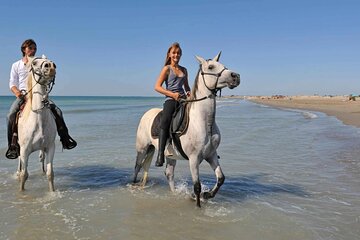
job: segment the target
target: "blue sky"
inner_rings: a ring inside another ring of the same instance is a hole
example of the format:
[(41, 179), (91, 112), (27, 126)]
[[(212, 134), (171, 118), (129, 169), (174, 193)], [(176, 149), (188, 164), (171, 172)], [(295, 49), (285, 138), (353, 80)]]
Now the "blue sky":
[(114, 1), (68, 0), (56, 1), (46, 0), (28, 1), (9, 0), (0, 2), (0, 43), (2, 47), (0, 58), (0, 95), (9, 95), (8, 82), (11, 64), (21, 58), (20, 45), (24, 39), (33, 38), (38, 44), (38, 55), (45, 54), (57, 64), (58, 69), (56, 81), (52, 95), (73, 95), (160, 96), (152, 89), (163, 65), (167, 49), (171, 43), (178, 41), (184, 50), (180, 64), (188, 68), (190, 85), (192, 86), (198, 66), (194, 56), (198, 55), (207, 58), (213, 58), (221, 49), (222, 53), (221, 62), (241, 75), (241, 84), (237, 89), (223, 91), (223, 95), (263, 95), (282, 94), (286, 95), (309, 94), (360, 94), (360, 0), (304, 0), (300, 1), (230, 0), (192, 0), (172, 1), (148, 0)]

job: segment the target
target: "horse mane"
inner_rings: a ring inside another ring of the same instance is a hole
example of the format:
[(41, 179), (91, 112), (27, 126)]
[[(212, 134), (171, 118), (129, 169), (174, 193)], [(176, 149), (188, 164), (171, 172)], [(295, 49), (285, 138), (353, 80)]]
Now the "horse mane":
[(199, 69), (197, 74), (196, 75), (193, 86), (191, 93), (190, 100), (193, 101), (191, 100), (196, 100), (196, 93), (198, 89), (198, 84), (200, 72), (200, 69)]
[(26, 103), (23, 112), (23, 117), (26, 119), (29, 115), (30, 112), (32, 108), (32, 101), (33, 97), (32, 88), (32, 74), (30, 73), (29, 72), (27, 82), (27, 86)]

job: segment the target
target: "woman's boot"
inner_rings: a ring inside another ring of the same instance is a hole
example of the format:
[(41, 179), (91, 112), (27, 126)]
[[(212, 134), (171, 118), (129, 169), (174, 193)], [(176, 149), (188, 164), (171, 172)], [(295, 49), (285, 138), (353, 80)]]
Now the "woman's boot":
[(165, 159), (164, 152), (168, 136), (167, 135), (167, 131), (163, 130), (165, 129), (160, 129), (159, 140), (159, 146), (157, 159), (154, 166), (159, 167), (163, 166), (164, 162), (164, 157)]

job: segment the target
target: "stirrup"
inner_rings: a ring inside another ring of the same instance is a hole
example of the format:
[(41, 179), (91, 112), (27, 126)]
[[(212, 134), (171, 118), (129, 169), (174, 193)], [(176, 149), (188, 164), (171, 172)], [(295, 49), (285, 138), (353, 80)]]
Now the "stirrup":
[(77, 146), (77, 142), (69, 136), (65, 139), (67, 140), (61, 139), (60, 138), (61, 143), (62, 141), (63, 149), (67, 149), (69, 150), (75, 148)]
[(5, 155), (7, 157), (5, 158), (11, 159), (15, 159), (19, 157), (20, 153), (20, 151), (19, 146), (15, 145), (11, 145), (11, 147), (10, 145)]

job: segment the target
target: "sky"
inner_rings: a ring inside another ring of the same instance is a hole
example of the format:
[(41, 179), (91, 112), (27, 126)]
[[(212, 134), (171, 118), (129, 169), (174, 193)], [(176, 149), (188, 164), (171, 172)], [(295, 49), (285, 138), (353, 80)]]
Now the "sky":
[(180, 42), (183, 52), (180, 64), (188, 69), (190, 86), (192, 86), (199, 66), (196, 60), (195, 54), (209, 60), (222, 50), (220, 62), (241, 75), (241, 85), (233, 90), (224, 89), (222, 95), (314, 95), (337, 95), (360, 94), (360, 1), (354, 0), (282, 0), (184, 0), (180, 1), (150, 0), (104, 0), (100, 1), (86, 0), (39, 0), (33, 1), (5, 0), (0, 2), (0, 45), (2, 49), (0, 56), (0, 95), (11, 95), (8, 85), (11, 64), (21, 58), (20, 46), (25, 39), (32, 38), (37, 42), (38, 47), (37, 56), (44, 54), (56, 63), (57, 69), (56, 83), (51, 94), (58, 96), (161, 96), (153, 90), (155, 82), (163, 66), (168, 47), (174, 42)]

